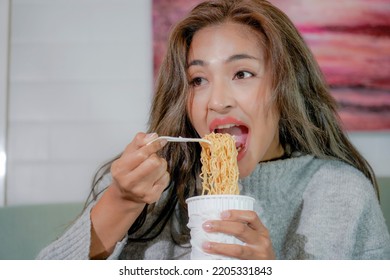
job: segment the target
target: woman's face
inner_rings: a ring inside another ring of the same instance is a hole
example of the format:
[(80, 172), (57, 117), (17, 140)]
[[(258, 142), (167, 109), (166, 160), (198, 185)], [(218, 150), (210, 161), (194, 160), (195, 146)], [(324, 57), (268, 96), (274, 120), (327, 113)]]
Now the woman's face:
[(191, 98), (189, 98), (188, 109), (191, 121), (195, 129), (201, 137), (212, 132), (227, 133), (234, 135), (238, 152), (238, 164), (241, 177), (248, 176), (253, 170), (258, 162), (272, 159), (283, 155), (283, 150), (279, 142), (278, 129), (279, 114), (271, 99), (271, 92), (268, 69), (266, 69), (260, 36), (247, 26), (235, 23), (225, 23), (204, 28), (195, 33), (189, 51), (187, 69), (191, 87)]

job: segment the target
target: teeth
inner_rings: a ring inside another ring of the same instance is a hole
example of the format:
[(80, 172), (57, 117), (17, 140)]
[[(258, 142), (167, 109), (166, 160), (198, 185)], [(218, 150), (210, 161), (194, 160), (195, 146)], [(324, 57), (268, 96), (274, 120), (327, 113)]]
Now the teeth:
[(221, 125), (216, 127), (216, 129), (225, 129), (237, 126), (238, 125), (232, 124), (224, 124), (226, 125)]

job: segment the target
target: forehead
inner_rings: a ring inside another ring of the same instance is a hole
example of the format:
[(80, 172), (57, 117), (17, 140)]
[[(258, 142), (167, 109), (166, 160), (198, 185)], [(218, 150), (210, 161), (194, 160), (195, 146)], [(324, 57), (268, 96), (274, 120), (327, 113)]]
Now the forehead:
[(195, 59), (199, 58), (198, 56), (206, 58), (209, 56), (215, 58), (222, 57), (245, 52), (257, 57), (263, 57), (262, 37), (259, 32), (246, 25), (237, 23), (229, 22), (205, 27), (196, 32), (193, 37), (188, 55), (188, 59)]

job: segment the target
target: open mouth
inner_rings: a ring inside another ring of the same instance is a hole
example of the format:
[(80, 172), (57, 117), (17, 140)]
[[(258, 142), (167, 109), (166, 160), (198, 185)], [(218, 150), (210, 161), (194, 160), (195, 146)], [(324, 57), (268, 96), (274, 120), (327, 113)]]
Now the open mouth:
[(248, 135), (248, 127), (244, 126), (245, 125), (229, 124), (224, 124), (226, 125), (221, 125), (217, 126), (214, 130), (215, 133), (227, 133), (233, 136), (234, 139), (236, 144), (236, 148), (238, 152), (239, 152), (245, 149), (247, 141)]

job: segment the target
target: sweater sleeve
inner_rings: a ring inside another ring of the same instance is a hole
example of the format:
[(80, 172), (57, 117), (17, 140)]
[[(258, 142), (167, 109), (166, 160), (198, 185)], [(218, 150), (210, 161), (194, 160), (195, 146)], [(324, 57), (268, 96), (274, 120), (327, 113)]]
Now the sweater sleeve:
[[(38, 259), (67, 260), (85, 260), (89, 259), (89, 255), (91, 240), (91, 224), (90, 211), (97, 202), (92, 200), (89, 204), (71, 226), (65, 231), (63, 235), (43, 249), (36, 257)], [(126, 244), (127, 236), (120, 240), (116, 245), (112, 254), (107, 259), (117, 259)], [(102, 190), (108, 185), (111, 179), (108, 175), (102, 181), (98, 187), (98, 190)]]
[(390, 238), (381, 209), (372, 185), (364, 175), (354, 168), (343, 163), (333, 161), (323, 165), (314, 175), (304, 194), (302, 210), (297, 233), (306, 239), (305, 251), (316, 259), (390, 259)]

